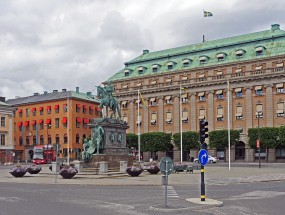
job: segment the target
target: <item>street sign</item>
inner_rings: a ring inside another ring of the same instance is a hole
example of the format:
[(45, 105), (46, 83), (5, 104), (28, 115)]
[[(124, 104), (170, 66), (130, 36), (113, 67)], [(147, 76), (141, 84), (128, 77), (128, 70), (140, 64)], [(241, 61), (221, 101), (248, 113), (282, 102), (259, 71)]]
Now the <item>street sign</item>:
[(259, 148), (260, 146), (260, 142), (257, 138), (256, 143), (256, 147)]
[(198, 158), (199, 162), (202, 166), (206, 165), (208, 161), (208, 153), (205, 149), (201, 149), (198, 154)]
[(170, 175), (172, 172), (174, 168), (173, 165), (173, 160), (169, 157), (163, 157), (160, 162), (160, 170), (163, 175)]

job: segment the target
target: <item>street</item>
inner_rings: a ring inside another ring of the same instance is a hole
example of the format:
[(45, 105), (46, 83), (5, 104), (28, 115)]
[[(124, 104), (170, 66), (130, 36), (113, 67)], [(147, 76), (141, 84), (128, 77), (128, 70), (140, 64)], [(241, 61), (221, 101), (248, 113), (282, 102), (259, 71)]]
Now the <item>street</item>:
[[(59, 185), (37, 184), (22, 184), (0, 183), (0, 215), (14, 215), (16, 214), (29, 215), (37, 214), (46, 215), (54, 214), (59, 215), (73, 215), (82, 214), (87, 215), (91, 214), (110, 215), (114, 214), (123, 215), (133, 214), (144, 215), (165, 214), (165, 212), (154, 211), (150, 210), (150, 206), (163, 205), (164, 201), (164, 186), (105, 186), (83, 185)], [(254, 183), (223, 185), (210, 185), (206, 186), (206, 195), (210, 198), (225, 202), (223, 207), (215, 207), (203, 209), (196, 209), (190, 208), (180, 212), (170, 212), (166, 214), (193, 214), (197, 215), (208, 214), (254, 215), (271, 215), (284, 214), (285, 190), (285, 186), (284, 182), (263, 182), (259, 183)], [(170, 207), (174, 205), (193, 206), (184, 200), (188, 198), (199, 198), (200, 192), (198, 185), (184, 185), (182, 186), (169, 186), (168, 204)]]

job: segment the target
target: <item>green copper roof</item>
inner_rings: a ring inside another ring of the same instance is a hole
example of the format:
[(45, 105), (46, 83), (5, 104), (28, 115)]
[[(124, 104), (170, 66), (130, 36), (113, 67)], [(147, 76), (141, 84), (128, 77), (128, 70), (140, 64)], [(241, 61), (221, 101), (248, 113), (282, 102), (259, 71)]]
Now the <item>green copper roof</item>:
[[(187, 69), (186, 70), (197, 68), (201, 68), (215, 65), (219, 65), (241, 61), (256, 59), (267, 57), (277, 56), (285, 53), (285, 31), (281, 30), (280, 29), (278, 24), (272, 25), (270, 30), (258, 32), (232, 37), (221, 39), (180, 47), (153, 52), (146, 52), (145, 50), (143, 54), (124, 64), (127, 66), (108, 79), (109, 81), (139, 77), (149, 75), (159, 74), (171, 71)], [(264, 47), (262, 56), (256, 56), (256, 47)], [(209, 60), (204, 64), (200, 64), (200, 56), (207, 56)], [(244, 54), (242, 58), (237, 58), (236, 53), (237, 50), (244, 50)], [(224, 52), (224, 60), (218, 62), (217, 55)], [(191, 59), (189, 66), (184, 67), (183, 62), (184, 59)], [(160, 65), (157, 72), (153, 72), (152, 66), (156, 64)], [(144, 73), (139, 75), (138, 71), (138, 67), (145, 67)], [(172, 69), (168, 69), (167, 64), (170, 62), (175, 62)], [(124, 70), (130, 69), (130, 74), (126, 77)]]

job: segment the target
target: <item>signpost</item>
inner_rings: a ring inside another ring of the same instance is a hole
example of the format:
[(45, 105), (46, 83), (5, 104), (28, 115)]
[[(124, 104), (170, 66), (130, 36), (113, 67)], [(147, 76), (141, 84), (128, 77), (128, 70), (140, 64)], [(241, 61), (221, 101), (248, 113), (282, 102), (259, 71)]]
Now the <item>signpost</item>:
[(165, 200), (164, 205), (166, 209), (167, 207), (167, 191), (168, 179), (168, 175), (170, 175), (173, 171), (174, 167), (173, 164), (173, 160), (169, 157), (163, 157), (160, 162), (160, 170), (161, 172), (164, 176), (161, 177), (164, 177), (165, 175), (164, 185), (165, 185)]
[(57, 183), (57, 172), (58, 158), (58, 153), (60, 146), (61, 145), (57, 143), (52, 146), (54, 147), (56, 154), (56, 162), (55, 160), (56, 164), (55, 177), (55, 183)]
[(198, 154), (198, 158), (199, 162), (201, 165), (201, 201), (205, 201), (205, 191), (204, 174), (204, 165), (206, 165), (208, 161), (208, 153), (205, 149), (201, 149)]

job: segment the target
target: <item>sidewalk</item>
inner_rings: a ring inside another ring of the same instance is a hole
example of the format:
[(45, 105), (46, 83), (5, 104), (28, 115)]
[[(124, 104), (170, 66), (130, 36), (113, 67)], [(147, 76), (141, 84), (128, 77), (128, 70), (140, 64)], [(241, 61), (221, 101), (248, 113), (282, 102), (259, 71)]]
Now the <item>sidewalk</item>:
[[(285, 180), (285, 164), (263, 164), (263, 167), (259, 169), (257, 164), (247, 164), (232, 166), (231, 170), (223, 164), (209, 164), (205, 166), (205, 185), (219, 185), (241, 183), (246, 183), (266, 181), (276, 181)], [(135, 185), (160, 186), (162, 179), (162, 174), (152, 175), (145, 171), (138, 177), (131, 177), (126, 174), (96, 175), (96, 173), (79, 173), (71, 179), (64, 179), (59, 175), (57, 173), (57, 184), (86, 184), (103, 186), (106, 185), (118, 185), (116, 186)], [(0, 182), (11, 183), (21, 183), (44, 184), (55, 184), (56, 176), (49, 170), (47, 165), (44, 165), (41, 172), (36, 175), (30, 175), (28, 172), (23, 178), (15, 178), (9, 173), (9, 169), (0, 169)], [(172, 173), (169, 177), (169, 186), (179, 185), (200, 184), (200, 170), (194, 170), (194, 173)]]

